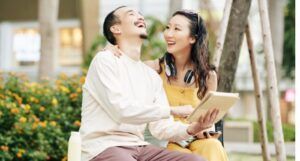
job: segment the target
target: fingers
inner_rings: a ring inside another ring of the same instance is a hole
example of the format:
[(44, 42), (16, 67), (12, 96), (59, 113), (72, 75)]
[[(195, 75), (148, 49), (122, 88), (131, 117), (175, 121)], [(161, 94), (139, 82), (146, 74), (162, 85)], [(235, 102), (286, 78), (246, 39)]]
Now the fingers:
[(211, 114), (211, 122), (214, 122), (216, 119), (219, 113), (219, 110), (218, 109), (214, 109), (214, 110)]
[(206, 139), (207, 138), (211, 138), (212, 136), (206, 131), (203, 132), (203, 133)]

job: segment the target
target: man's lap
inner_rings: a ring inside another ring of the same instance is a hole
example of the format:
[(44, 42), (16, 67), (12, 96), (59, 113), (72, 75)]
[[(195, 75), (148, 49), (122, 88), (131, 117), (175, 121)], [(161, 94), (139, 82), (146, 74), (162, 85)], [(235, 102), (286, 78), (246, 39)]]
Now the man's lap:
[(182, 161), (186, 160), (195, 161), (204, 161), (204, 159), (198, 156), (191, 154), (187, 154), (175, 151), (171, 151), (151, 145), (145, 145), (143, 146), (123, 146), (111, 147), (107, 149), (91, 160), (94, 161), (100, 161), (104, 160), (109, 161), (120, 161), (118, 160), (127, 161), (137, 161), (135, 160), (144, 161), (166, 161), (170, 160), (175, 161)]

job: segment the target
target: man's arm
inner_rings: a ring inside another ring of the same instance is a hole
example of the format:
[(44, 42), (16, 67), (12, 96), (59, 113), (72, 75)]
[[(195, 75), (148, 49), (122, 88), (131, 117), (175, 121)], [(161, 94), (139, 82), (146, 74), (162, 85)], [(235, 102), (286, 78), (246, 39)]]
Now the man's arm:
[[(200, 132), (205, 129), (209, 128), (212, 126), (218, 112), (215, 108), (214, 110), (208, 112), (196, 122), (194, 122), (191, 124), (185, 124), (179, 121), (176, 121), (171, 117), (167, 119), (164, 119), (149, 123), (149, 129), (152, 135), (157, 138), (161, 140), (167, 140), (175, 142), (187, 139), (193, 135), (194, 136), (195, 136)], [(160, 104), (164, 104), (168, 105), (167, 98), (164, 90), (162, 84), (158, 84), (157, 88), (158, 90), (156, 101)]]
[(90, 68), (85, 85), (86, 88), (91, 95), (108, 114), (111, 118), (117, 122), (131, 124), (142, 124), (147, 123), (152, 121), (156, 121), (163, 118), (168, 118), (170, 115), (170, 111), (169, 107), (163, 104), (156, 103), (152, 104), (146, 105), (139, 101), (130, 99), (130, 98), (126, 92), (122, 90), (117, 63), (116, 62), (118, 58), (114, 58), (114, 56), (107, 53), (101, 53), (96, 56), (93, 61)]

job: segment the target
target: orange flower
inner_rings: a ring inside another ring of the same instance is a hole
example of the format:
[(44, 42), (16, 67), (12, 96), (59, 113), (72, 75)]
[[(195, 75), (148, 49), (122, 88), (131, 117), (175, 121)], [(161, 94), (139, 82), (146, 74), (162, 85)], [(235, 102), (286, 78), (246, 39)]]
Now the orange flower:
[(23, 117), (22, 117), (18, 120), (22, 123), (25, 123), (27, 120), (27, 118)]
[(18, 103), (18, 104), (22, 104), (22, 98), (16, 94), (13, 94), (13, 95)]
[(77, 93), (73, 93), (69, 96), (71, 100), (76, 100), (76, 99), (78, 95)]
[(64, 159), (63, 157), (61, 161), (67, 161), (67, 156), (64, 156)]
[(60, 85), (62, 86), (59, 86), (60, 91), (62, 91), (64, 93), (70, 93), (70, 91), (67, 87)]
[(2, 151), (8, 151), (9, 149), (9, 147), (4, 145), (2, 145), (1, 148)]
[(85, 76), (82, 76), (80, 79), (80, 83), (83, 84), (85, 83)]
[(21, 158), (22, 156), (26, 151), (23, 149), (19, 149), (18, 153), (16, 154), (18, 158)]
[(13, 108), (9, 111), (13, 114), (18, 114), (19, 113), (19, 109), (15, 108)]
[(34, 122), (32, 125), (32, 129), (36, 129), (38, 125), (38, 123)]
[(29, 101), (35, 103), (39, 103), (39, 100), (36, 98), (32, 96), (30, 96)]
[(22, 153), (19, 152), (15, 155), (19, 158), (23, 157), (22, 156)]
[(54, 121), (51, 121), (50, 124), (50, 125), (54, 127), (58, 124)]
[(44, 112), (45, 111), (45, 107), (42, 106), (39, 108), (40, 112)]
[(77, 88), (76, 91), (77, 93), (81, 93), (82, 91), (82, 89), (81, 88)]
[(29, 104), (27, 104), (23, 107), (26, 113), (28, 113), (30, 111), (31, 107)]
[(39, 122), (39, 125), (42, 127), (46, 127), (47, 125), (47, 121), (42, 121), (44, 122)]
[(74, 125), (79, 127), (81, 124), (81, 122), (77, 120), (78, 121), (76, 121), (73, 123)]
[(53, 98), (52, 101), (52, 105), (55, 106), (59, 103), (58, 102), (56, 98)]

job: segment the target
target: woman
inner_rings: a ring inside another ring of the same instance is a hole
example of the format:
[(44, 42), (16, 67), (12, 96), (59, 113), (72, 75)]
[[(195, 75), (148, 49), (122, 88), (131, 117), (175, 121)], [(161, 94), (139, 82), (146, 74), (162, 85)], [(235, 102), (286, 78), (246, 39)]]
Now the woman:
[[(164, 37), (167, 44), (167, 52), (160, 60), (146, 61), (145, 63), (158, 72), (163, 80), (163, 85), (167, 95), (171, 108), (171, 112), (176, 120), (185, 122), (185, 118), (189, 115), (205, 95), (209, 91), (215, 91), (217, 87), (217, 75), (213, 68), (210, 67), (208, 63), (208, 49), (207, 32), (202, 18), (196, 13), (182, 10), (183, 11), (178, 11), (173, 14), (164, 32)], [(206, 131), (199, 135), (197, 139), (192, 138), (188, 141), (175, 143), (169, 142), (167, 148), (171, 150), (175, 150), (188, 153), (193, 153), (201, 155), (210, 161), (227, 161), (228, 159), (225, 151), (221, 144), (217, 139), (220, 135), (220, 133), (212, 136)], [(117, 56), (121, 54), (121, 52), (109, 47)]]

